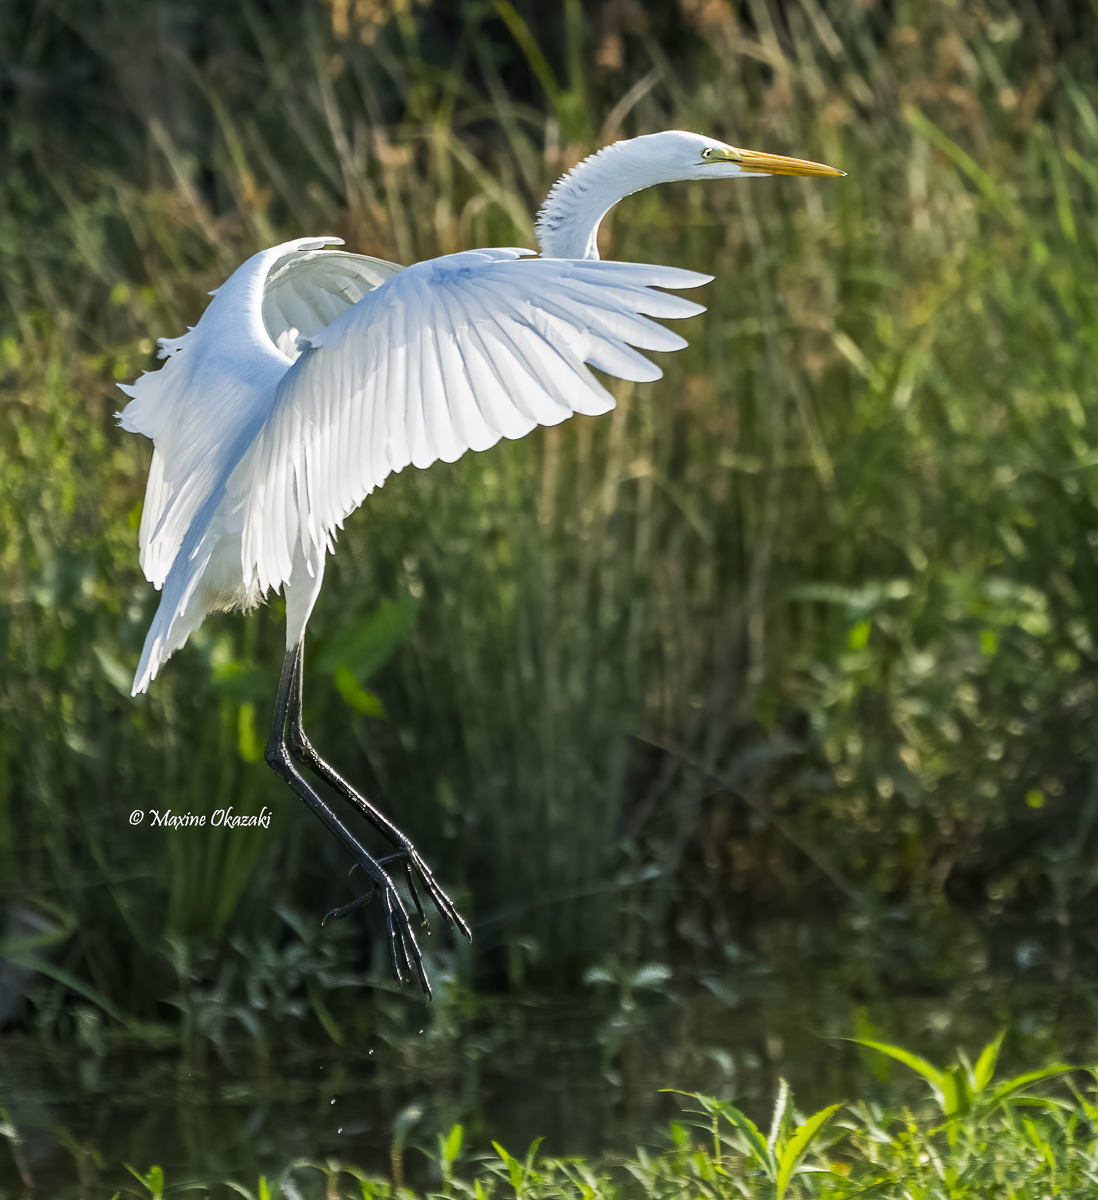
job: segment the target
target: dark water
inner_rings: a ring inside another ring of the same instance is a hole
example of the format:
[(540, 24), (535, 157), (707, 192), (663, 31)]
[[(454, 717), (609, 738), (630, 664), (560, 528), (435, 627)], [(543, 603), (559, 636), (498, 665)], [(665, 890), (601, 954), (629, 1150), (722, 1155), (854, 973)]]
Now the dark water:
[[(399, 1161), (409, 1184), (429, 1184), (437, 1133), (461, 1122), (468, 1153), (488, 1152), (493, 1138), (516, 1154), (541, 1135), (546, 1155), (588, 1155), (661, 1143), (668, 1119), (679, 1113), (682, 1099), (660, 1090), (675, 1087), (732, 1098), (761, 1121), (779, 1077), (788, 1079), (802, 1112), (854, 1097), (917, 1100), (920, 1088), (899, 1069), (891, 1076), (846, 1038), (855, 1033), (896, 1041), (944, 1063), (962, 1046), (971, 1056), (1006, 1023), (1012, 1028), (1004, 1053), (1007, 1068), (1037, 1066), (1056, 1056), (1083, 1062), (1098, 1060), (1093, 986), (1064, 984), (1034, 972), (997, 976), (984, 971), (864, 1002), (844, 989), (842, 973), (777, 973), (749, 961), (690, 981), (652, 974), (647, 988), (607, 983), (578, 997), (477, 998), (444, 991), (429, 1008), (409, 996), (365, 994), (373, 1034), (347, 1046), (291, 1041), (269, 1047), (248, 1039), (185, 1054), (172, 1042), (159, 1049), (105, 1032), (74, 1045), (54, 1046), (23, 1032), (0, 1037), (0, 1106), (7, 1112), (5, 1137), (0, 1140), (0, 1196), (24, 1195), (28, 1179), (35, 1195), (72, 1196), (133, 1184), (122, 1164), (163, 1166), (169, 1184), (197, 1178), (212, 1184), (232, 1178), (255, 1191), (258, 1175), (277, 1176), (296, 1160), (340, 1160), (389, 1177), (394, 1141), (407, 1143)], [(294, 1175), (306, 1193), (322, 1177), (303, 1166)]]
[[(54, 1194), (74, 1185), (78, 1176), (72, 1142), (100, 1150), (107, 1164), (100, 1177), (109, 1187), (126, 1182), (123, 1161), (145, 1169), (154, 1161), (163, 1167), (170, 1183), (185, 1178), (254, 1180), (262, 1172), (274, 1177), (294, 1159), (340, 1159), (389, 1176), (395, 1125), (409, 1124), (408, 1144), (434, 1148), (435, 1132), (463, 1122), (468, 1144), (485, 1149), (493, 1138), (516, 1151), (543, 1134), (546, 1153), (595, 1154), (636, 1125), (659, 1123), (677, 1107), (658, 1091), (668, 1083), (658, 1067), (677, 1015), (667, 999), (657, 998), (629, 1024), (602, 1003), (478, 1004), (478, 1014), (452, 1019), (414, 1008), (423, 1029), (353, 1047), (295, 1045), (271, 1054), (269, 1062), (259, 1063), (247, 1042), (234, 1047), (231, 1065), (212, 1054), (202, 1067), (181, 1061), (175, 1049), (158, 1054), (131, 1044), (99, 1054), (67, 1048), (52, 1052), (30, 1037), (12, 1037), (0, 1042), (0, 1099), (23, 1142), (21, 1155), (39, 1193)], [(431, 1172), (427, 1157), (410, 1147), (403, 1157), (409, 1182), (426, 1182)], [(12, 1155), (0, 1146), (0, 1186), (14, 1192), (20, 1182)]]

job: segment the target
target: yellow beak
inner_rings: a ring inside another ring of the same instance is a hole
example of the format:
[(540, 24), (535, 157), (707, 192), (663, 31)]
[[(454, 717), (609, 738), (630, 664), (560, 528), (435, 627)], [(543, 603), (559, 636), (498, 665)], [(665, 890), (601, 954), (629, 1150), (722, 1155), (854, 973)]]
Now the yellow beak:
[(745, 172), (761, 173), (794, 176), (845, 176), (845, 172), (821, 163), (776, 155), (740, 148), (738, 161)]

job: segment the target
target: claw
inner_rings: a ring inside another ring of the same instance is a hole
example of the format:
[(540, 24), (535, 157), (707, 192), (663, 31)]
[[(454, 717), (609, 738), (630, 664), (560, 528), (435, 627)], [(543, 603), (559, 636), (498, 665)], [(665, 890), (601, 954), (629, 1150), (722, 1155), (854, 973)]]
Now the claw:
[(406, 861), (404, 865), (405, 875), (409, 890), (417, 912), (421, 926), (429, 930), (426, 914), (422, 905), (415, 882), (410, 863)]
[(421, 926), (427, 927), (428, 923), (426, 915), (419, 897), (411, 867), (411, 859), (415, 851), (402, 850), (392, 854), (378, 859), (379, 865), (386, 865), (391, 862), (399, 860), (403, 868), (406, 880)]
[(472, 936), (468, 926), (449, 897), (443, 892), (426, 863), (413, 850), (409, 866), (414, 866), (435, 907), (447, 922), (465, 936), (470, 941)]
[[(321, 921), (322, 927), (330, 918), (341, 919), (369, 902), (379, 890), (381, 891), (386, 931), (394, 977), (399, 984), (404, 985), (415, 977), (429, 1000), (433, 994), (422, 961), (422, 955), (399, 893), (390, 885), (373, 885), (368, 892), (346, 905), (329, 911)], [(426, 927), (427, 920), (412, 873), (412, 862), (421, 865), (415, 852), (401, 851), (377, 860), (377, 866), (383, 866), (395, 860), (402, 860), (410, 891), (420, 922)], [(436, 885), (430, 891), (437, 906)], [(440, 893), (452, 911), (455, 911), (444, 894)], [(442, 915), (449, 917), (445, 909), (439, 905)]]
[(389, 939), (394, 975), (398, 983), (403, 984), (415, 973), (425, 994), (430, 998), (431, 988), (422, 964), (422, 957), (398, 893), (393, 889), (386, 889), (383, 894), (387, 932)]
[[(407, 956), (403, 946), (403, 939), (398, 939), (397, 932), (394, 927), (392, 905), (390, 894), (386, 891), (383, 895), (383, 902), (386, 931), (394, 977), (397, 983), (403, 985), (405, 981), (404, 969), (401, 962), (402, 956), (407, 962)], [(400, 952), (398, 957), (398, 948)]]
[(341, 919), (362, 907), (372, 899), (376, 891), (376, 887), (371, 887), (370, 891), (344, 906), (329, 911), (321, 921), (321, 927), (331, 918)]
[[(428, 1000), (432, 995), (432, 990), (422, 962), (422, 955), (399, 894), (391, 885), (381, 888), (386, 930), (394, 979), (402, 986), (415, 977)], [(322, 920), (322, 927), (330, 918), (341, 919), (367, 904), (380, 889), (375, 885), (368, 892), (346, 905), (329, 911)], [(420, 918), (425, 921), (425, 916), (416, 894), (414, 884), (409, 876), (410, 884)]]
[(426, 914), (419, 896), (413, 872), (418, 875), (439, 914), (468, 940), (472, 938), (471, 932), (454, 904), (438, 884), (430, 869), (415, 849), (409, 846), (377, 860), (382, 865), (399, 860), (403, 864), (409, 888), (421, 925), (427, 926)]

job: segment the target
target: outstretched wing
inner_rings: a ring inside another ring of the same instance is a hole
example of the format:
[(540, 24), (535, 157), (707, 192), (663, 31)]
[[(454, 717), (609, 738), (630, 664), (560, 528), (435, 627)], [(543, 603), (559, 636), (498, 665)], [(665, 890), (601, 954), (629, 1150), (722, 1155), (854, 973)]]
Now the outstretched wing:
[(539, 424), (553, 425), (575, 413), (598, 414), (613, 408), (614, 400), (585, 364), (624, 379), (651, 382), (663, 373), (634, 349), (673, 350), (686, 346), (684, 339), (641, 315), (674, 318), (700, 314), (703, 306), (653, 289), (695, 287), (712, 278), (680, 269), (627, 263), (524, 258), (526, 250), (467, 251), (417, 264), (386, 280), (317, 334), (301, 341), (305, 349), (280, 383), (271, 413), (228, 485), (243, 510), (242, 566), (245, 580), (264, 590), (280, 586), (290, 576), (296, 543), (309, 562), (330, 545), (335, 530), (375, 487), (410, 463), (422, 468), (437, 460), (454, 461), (468, 449), (484, 450), (503, 437), (519, 438)]

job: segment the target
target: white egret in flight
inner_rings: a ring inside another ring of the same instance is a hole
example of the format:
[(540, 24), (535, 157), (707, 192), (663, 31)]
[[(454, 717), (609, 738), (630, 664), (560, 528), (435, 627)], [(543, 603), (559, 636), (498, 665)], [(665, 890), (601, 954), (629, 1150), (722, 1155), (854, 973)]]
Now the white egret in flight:
[[(119, 418), (124, 429), (152, 438), (154, 447), (139, 534), (141, 567), (162, 596), (138, 664), (132, 692), (145, 692), (161, 666), (212, 611), (252, 608), (280, 588), (286, 601), (286, 650), (265, 759), (334, 834), (372, 882), (368, 895), (335, 913), (340, 916), (380, 892), (394, 975), (430, 991), (421, 952), (390, 868), (404, 870), (420, 922), (425, 919), (415, 883), (417, 877), (442, 916), (468, 937), (467, 926), (407, 837), (313, 750), (302, 726), (303, 635), (338, 528), (373, 490), (410, 463), (423, 468), (581, 414), (606, 413), (615, 401), (586, 365), (630, 381), (654, 381), (663, 373), (634, 348), (669, 352), (687, 343), (647, 317), (688, 318), (703, 307), (657, 288), (694, 288), (712, 277), (670, 267), (599, 261), (596, 238), (601, 218), (621, 198), (658, 183), (774, 175), (833, 176), (843, 173), (821, 164), (739, 149), (691, 132), (669, 131), (614, 143), (585, 160), (557, 182), (539, 213), (536, 229), (541, 255), (522, 249), (483, 249), (448, 255), (408, 267), (328, 248), (340, 238), (300, 238), (260, 252), (243, 264), (217, 291), (195, 327), (178, 339), (160, 339), (162, 367), (122, 389), (132, 398)], [(307, 767), (362, 814), (392, 846), (392, 854), (375, 857), (298, 768)]]

